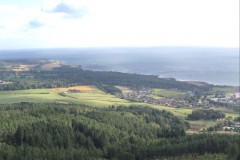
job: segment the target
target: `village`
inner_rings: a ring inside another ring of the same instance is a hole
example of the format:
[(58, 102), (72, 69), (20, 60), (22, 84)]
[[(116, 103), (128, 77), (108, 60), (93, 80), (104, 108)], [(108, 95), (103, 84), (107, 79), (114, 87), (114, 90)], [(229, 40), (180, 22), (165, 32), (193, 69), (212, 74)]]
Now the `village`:
[(212, 94), (206, 93), (198, 98), (199, 99), (194, 98), (197, 97), (191, 92), (187, 92), (184, 96), (180, 97), (160, 97), (153, 96), (152, 89), (148, 88), (144, 88), (140, 89), (132, 90), (129, 92), (124, 93), (120, 94), (117, 94), (118, 97), (134, 101), (138, 101), (152, 104), (168, 106), (175, 107), (192, 107), (190, 108), (202, 107), (209, 108), (218, 105), (222, 107), (230, 105), (240, 105), (240, 101), (239, 92), (231, 93), (226, 93), (228, 94), (220, 93), (222, 94), (216, 93)]
[(226, 131), (230, 131), (235, 132), (233, 131), (238, 132), (240, 132), (240, 122), (235, 122), (235, 124), (233, 124), (222, 127), (222, 130)]
[[(153, 96), (152, 89), (148, 88), (142, 88), (144, 89), (136, 90), (132, 90), (129, 92), (124, 92), (121, 94), (117, 94), (118, 97), (126, 99), (133, 101), (138, 101), (147, 103), (151, 104), (168, 106), (173, 107), (180, 107), (203, 108), (222, 107), (226, 107), (230, 105), (240, 106), (240, 101), (239, 92), (231, 93), (223, 94), (225, 93), (218, 94), (220, 93), (208, 94), (200, 96), (200, 98), (193, 101), (190, 99), (195, 96), (194, 95), (194, 94), (189, 92), (183, 97), (171, 98), (173, 97), (161, 97), (157, 98)], [(219, 121), (218, 125), (208, 128), (208, 131), (221, 131), (236, 132), (240, 132), (240, 122), (239, 120), (235, 120), (230, 117), (231, 121), (230, 119), (227, 123), (219, 123), (223, 120), (219, 120)]]

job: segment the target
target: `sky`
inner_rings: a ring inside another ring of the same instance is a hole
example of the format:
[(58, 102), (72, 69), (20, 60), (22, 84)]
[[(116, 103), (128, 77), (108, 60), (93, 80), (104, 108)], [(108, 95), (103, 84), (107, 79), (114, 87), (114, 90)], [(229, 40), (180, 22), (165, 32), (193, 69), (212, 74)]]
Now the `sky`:
[(216, 47), (239, 48), (239, 0), (0, 0), (0, 49), (52, 48), (70, 48), (93, 47), (129, 47), (174, 46), (209, 47)]

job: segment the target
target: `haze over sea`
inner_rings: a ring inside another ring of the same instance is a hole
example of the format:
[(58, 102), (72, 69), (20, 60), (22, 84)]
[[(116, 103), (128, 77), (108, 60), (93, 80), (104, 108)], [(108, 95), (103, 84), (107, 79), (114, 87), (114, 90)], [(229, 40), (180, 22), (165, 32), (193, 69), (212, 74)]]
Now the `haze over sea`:
[(150, 47), (148, 48), (95, 48), (73, 49), (42, 49), (20, 50), (4, 50), (0, 51), (0, 59), (14, 59), (37, 58), (43, 58), (59, 60), (67, 64), (77, 64), (82, 65), (84, 69), (100, 71), (116, 71), (128, 73), (133, 73), (153, 75), (158, 75), (159, 77), (176, 78), (177, 80), (196, 81), (203, 81), (208, 83), (215, 84), (239, 86), (239, 48), (208, 48), (174, 47)]

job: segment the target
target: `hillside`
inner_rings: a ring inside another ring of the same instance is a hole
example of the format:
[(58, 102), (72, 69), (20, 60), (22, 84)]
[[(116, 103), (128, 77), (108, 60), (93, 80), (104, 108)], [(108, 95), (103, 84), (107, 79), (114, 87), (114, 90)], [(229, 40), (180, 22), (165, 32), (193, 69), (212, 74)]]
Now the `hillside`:
[(226, 86), (216, 86), (201, 82), (183, 82), (172, 79), (158, 78), (157, 76), (121, 73), (115, 72), (103, 72), (84, 70), (79, 66), (65, 65), (58, 61), (42, 59), (32, 60), (13, 60), (0, 62), (0, 117), (0, 159), (99, 159), (206, 159), (236, 159), (239, 149), (239, 116), (237, 110), (239, 99), (236, 87)]
[(229, 135), (213, 135), (209, 134), (193, 135), (185, 135), (186, 124), (181, 120), (169, 112), (149, 108), (140, 106), (133, 106), (125, 107), (121, 106), (115, 107), (102, 108), (79, 105), (47, 104), (22, 103), (10, 105), (0, 105), (0, 115), (1, 113), (0, 126), (1, 130), (0, 135), (0, 158), (5, 159), (39, 159), (45, 158), (46, 159), (137, 159), (146, 159), (163, 158), (195, 154), (205, 154), (205, 157), (211, 157), (214, 153), (223, 158), (227, 156), (230, 159), (236, 157), (238, 149), (239, 136)]

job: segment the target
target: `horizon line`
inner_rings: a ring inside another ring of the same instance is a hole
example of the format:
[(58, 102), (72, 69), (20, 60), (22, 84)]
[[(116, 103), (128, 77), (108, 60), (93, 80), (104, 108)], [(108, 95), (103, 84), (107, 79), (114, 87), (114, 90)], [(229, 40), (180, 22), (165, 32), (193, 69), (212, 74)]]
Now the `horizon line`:
[(14, 48), (0, 49), (0, 51), (20, 50), (49, 50), (62, 49), (66, 50), (64, 49), (122, 49), (127, 48), (131, 49), (138, 48), (188, 48), (211, 49), (235, 49), (239, 50), (240, 49), (240, 45), (239, 47), (226, 47), (208, 46), (101, 46), (97, 47), (47, 47), (25, 48)]

